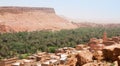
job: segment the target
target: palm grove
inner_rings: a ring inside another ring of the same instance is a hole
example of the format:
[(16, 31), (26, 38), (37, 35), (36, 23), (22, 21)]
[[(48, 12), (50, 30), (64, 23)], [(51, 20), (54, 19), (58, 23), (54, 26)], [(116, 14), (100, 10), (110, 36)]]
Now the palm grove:
[(74, 47), (78, 44), (86, 44), (89, 40), (90, 38), (94, 37), (98, 38), (102, 38), (103, 33), (105, 30), (108, 34), (108, 37), (116, 36), (120, 36), (120, 28), (108, 28), (94, 27), (90, 28), (88, 27), (84, 27), (86, 28), (81, 28), (69, 30), (53, 31), (55, 32), (49, 31), (42, 31), (26, 32), (12, 33), (8, 33), (0, 34), (0, 59), (9, 58), (18, 56), (19, 58), (23, 58), (29, 55), (37, 52), (38, 51), (54, 52), (55, 50), (56, 49), (62, 47)]

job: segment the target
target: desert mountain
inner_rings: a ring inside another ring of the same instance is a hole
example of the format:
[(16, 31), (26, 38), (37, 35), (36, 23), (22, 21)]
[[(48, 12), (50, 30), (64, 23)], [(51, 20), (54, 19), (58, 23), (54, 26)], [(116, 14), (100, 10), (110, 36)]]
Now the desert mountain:
[(103, 24), (94, 23), (86, 22), (78, 22), (80, 23), (76, 22), (72, 22), (73, 24), (80, 28), (81, 27), (98, 27), (111, 28), (115, 28), (120, 27), (120, 26), (119, 22), (118, 24), (113, 23)]
[(27, 31), (48, 30), (53, 30), (68, 29), (73, 29), (78, 27), (65, 19), (62, 18), (57, 15), (56, 14), (53, 8), (49, 8), (41, 7), (43, 8), (37, 7), (0, 7), (0, 32), (14, 32)]
[(118, 20), (114, 20), (110, 19), (112, 20), (106, 20), (108, 19), (104, 20), (97, 20), (99, 21), (95, 20), (97, 21), (91, 21), (90, 19), (90, 21), (86, 19), (87, 20), (79, 19), (73, 19), (68, 17), (62, 16), (61, 17), (67, 20), (77, 26), (78, 28), (83, 27), (100, 27), (109, 28), (113, 28), (120, 27), (120, 21)]

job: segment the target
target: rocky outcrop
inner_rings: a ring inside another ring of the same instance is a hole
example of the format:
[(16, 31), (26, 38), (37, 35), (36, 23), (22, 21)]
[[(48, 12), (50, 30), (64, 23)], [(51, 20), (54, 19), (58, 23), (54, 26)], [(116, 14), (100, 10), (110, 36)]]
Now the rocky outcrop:
[(72, 24), (73, 23), (69, 22), (66, 20), (56, 15), (54, 9), (52, 8), (47, 8), (31, 7), (0, 7), (0, 32), (15, 32), (28, 31), (32, 31), (47, 30), (55, 30), (68, 29), (72, 29), (77, 28), (77, 26)]

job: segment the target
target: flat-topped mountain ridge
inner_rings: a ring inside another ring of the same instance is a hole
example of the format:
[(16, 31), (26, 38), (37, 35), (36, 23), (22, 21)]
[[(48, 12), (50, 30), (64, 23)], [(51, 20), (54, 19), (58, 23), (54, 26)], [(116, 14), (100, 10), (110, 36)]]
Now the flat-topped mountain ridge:
[(13, 6), (9, 7), (8, 6), (6, 7), (0, 7), (0, 14), (3, 13), (18, 13), (27, 12), (38, 11), (42, 11), (48, 13), (55, 13), (54, 8), (42, 7), (11, 7)]
[(73, 29), (78, 27), (65, 19), (60, 17), (57, 15), (56, 14), (54, 8), (37, 7), (10, 7), (6, 6), (8, 7), (0, 7), (0, 32), (4, 33), (5, 32), (16, 32), (29, 31), (27, 32), (32, 31), (48, 30), (54, 30), (69, 29)]

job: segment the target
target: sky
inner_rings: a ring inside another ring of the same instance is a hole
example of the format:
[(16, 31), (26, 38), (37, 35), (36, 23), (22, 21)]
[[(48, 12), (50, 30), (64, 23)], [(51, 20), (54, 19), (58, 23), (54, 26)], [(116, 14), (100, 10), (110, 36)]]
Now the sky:
[(36, 7), (50, 7), (55, 9), (56, 13), (57, 14), (68, 18), (75, 19), (82, 21), (87, 21), (96, 22), (100, 22), (98, 23), (102, 22), (111, 23), (109, 22), (113, 23), (112, 22), (116, 23), (120, 23), (120, 0), (0, 0), (0, 6), (21, 6)]

